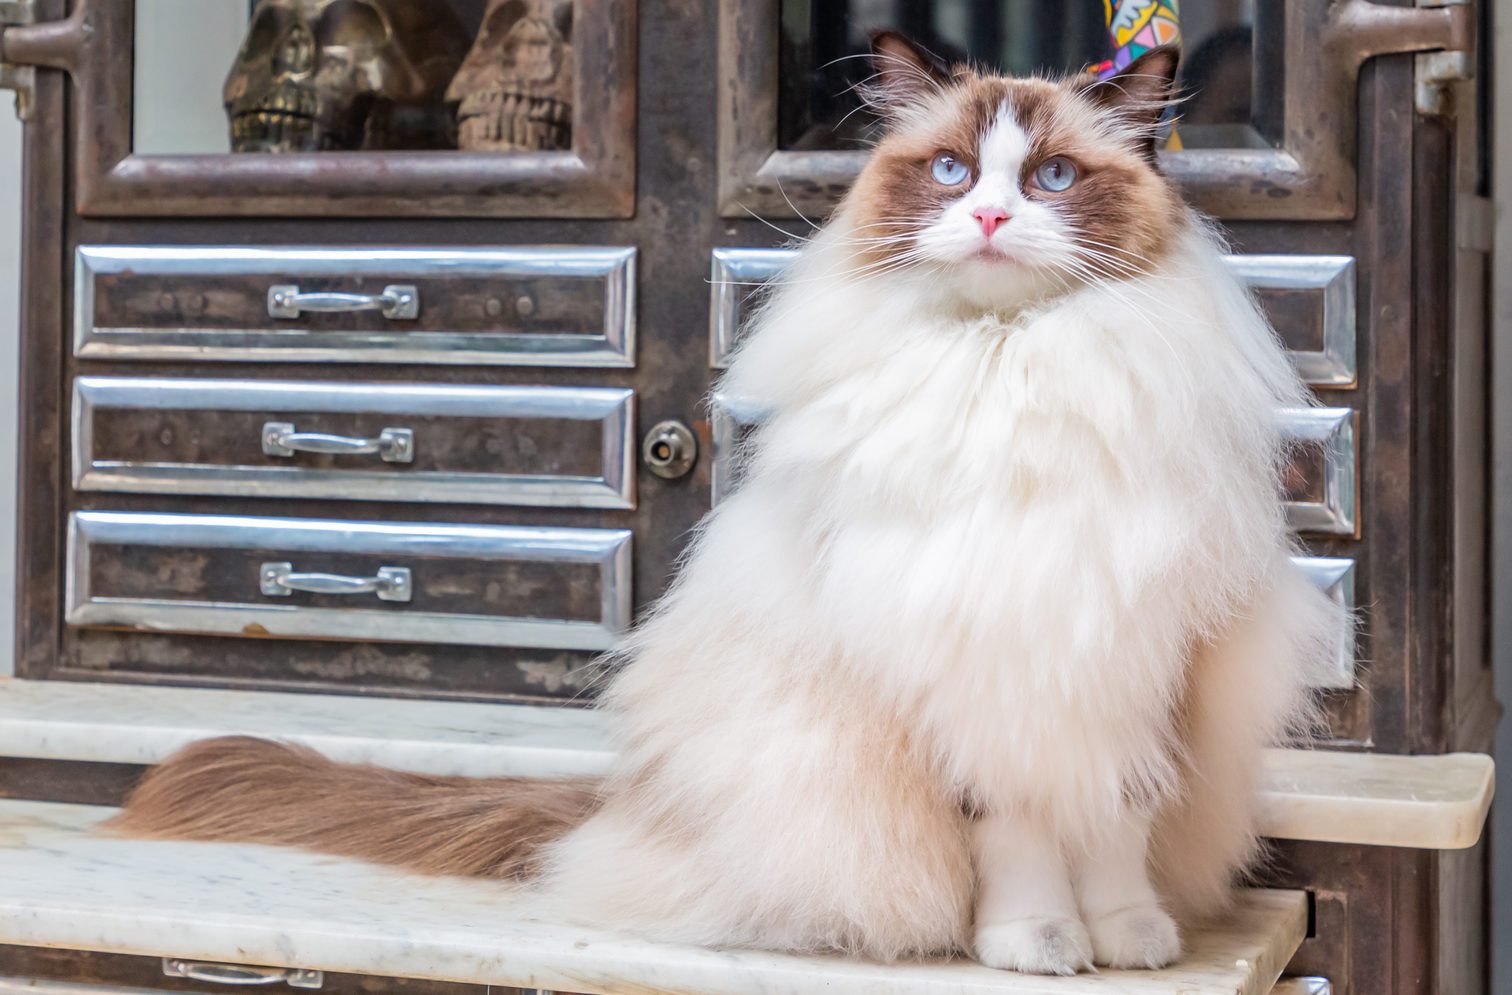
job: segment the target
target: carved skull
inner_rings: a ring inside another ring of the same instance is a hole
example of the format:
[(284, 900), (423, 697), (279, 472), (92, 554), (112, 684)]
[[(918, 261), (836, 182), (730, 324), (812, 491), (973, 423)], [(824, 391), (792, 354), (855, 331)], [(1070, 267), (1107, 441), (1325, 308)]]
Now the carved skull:
[(465, 56), (470, 38), (449, 6), (429, 0), (260, 0), (223, 91), (234, 152), (301, 152), (327, 150), (445, 148), (450, 127), (443, 91)]
[(571, 143), (573, 85), (572, 0), (490, 0), (479, 35), (447, 93), (448, 100), (457, 104), (458, 146), (465, 150), (489, 151), (570, 149)]

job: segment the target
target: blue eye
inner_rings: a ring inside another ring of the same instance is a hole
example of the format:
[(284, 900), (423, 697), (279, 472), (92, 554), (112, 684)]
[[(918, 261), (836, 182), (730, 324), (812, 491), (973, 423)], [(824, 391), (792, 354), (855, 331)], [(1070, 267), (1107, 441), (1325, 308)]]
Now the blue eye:
[(970, 174), (970, 168), (954, 156), (948, 153), (941, 153), (932, 160), (931, 167), (931, 175), (940, 184), (948, 186), (956, 186), (967, 180)]
[(1066, 158), (1057, 156), (1048, 160), (1039, 167), (1035, 175), (1036, 184), (1043, 190), (1054, 193), (1063, 192), (1071, 187), (1077, 179), (1078, 174), (1075, 166)]

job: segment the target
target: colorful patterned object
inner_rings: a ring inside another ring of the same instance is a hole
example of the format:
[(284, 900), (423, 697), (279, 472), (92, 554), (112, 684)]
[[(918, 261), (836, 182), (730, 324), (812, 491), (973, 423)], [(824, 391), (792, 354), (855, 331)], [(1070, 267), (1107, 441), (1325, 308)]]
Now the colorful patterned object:
[(1096, 68), (1101, 77), (1107, 77), (1125, 68), (1135, 59), (1149, 50), (1164, 44), (1180, 44), (1178, 0), (1103, 0), (1114, 55), (1112, 59)]
[[(1109, 78), (1125, 68), (1150, 49), (1166, 44), (1181, 45), (1178, 0), (1102, 0), (1115, 57), (1088, 68), (1101, 79)], [(1163, 146), (1174, 151), (1183, 148), (1179, 134), (1172, 128)]]

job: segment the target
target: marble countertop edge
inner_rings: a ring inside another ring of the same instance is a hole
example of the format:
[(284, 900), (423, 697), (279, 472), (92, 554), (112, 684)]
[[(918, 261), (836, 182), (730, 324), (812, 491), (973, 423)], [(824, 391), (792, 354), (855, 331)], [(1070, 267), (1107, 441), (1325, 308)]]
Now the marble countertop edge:
[[(216, 735), (254, 735), (303, 743), (335, 759), (373, 763), (419, 773), (468, 776), (591, 776), (606, 773), (614, 759), (607, 717), (590, 709), (153, 686), (0, 679), (0, 755), (42, 760), (152, 765), (186, 744)], [(1400, 756), (1319, 750), (1267, 750), (1259, 803), (1259, 831), (1273, 838), (1449, 850), (1470, 847), (1479, 842), (1493, 792), (1494, 763), (1485, 755)]]
[(1073, 978), (1041, 978), (991, 970), (963, 959), (882, 964), (840, 957), (709, 949), (646, 941), (632, 935), (542, 918), (527, 889), (484, 881), (430, 878), (307, 852), (246, 845), (154, 842), (99, 835), (95, 828), (113, 809), (9, 800), (0, 803), (0, 943), (313, 969), (332, 972), (593, 993), (656, 992), (671, 995), (803, 995), (820, 990), (835, 995), (1059, 995), (1107, 992), (1142, 995), (1264, 995), (1303, 938), (1307, 913), (1303, 892), (1251, 891), (1240, 897), (1233, 918), (1192, 933), (1184, 961), (1161, 972), (1105, 972)]

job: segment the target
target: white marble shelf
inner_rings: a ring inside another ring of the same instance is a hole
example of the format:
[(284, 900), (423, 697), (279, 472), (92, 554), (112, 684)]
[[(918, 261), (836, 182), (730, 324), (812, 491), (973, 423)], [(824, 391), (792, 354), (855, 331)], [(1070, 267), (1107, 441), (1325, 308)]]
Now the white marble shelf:
[(1306, 897), (1299, 891), (1248, 891), (1230, 920), (1190, 935), (1185, 960), (1165, 971), (1109, 971), (1073, 978), (1042, 978), (992, 970), (962, 959), (883, 965), (836, 957), (706, 949), (646, 942), (635, 937), (534, 919), (520, 890), (491, 882), (421, 877), (315, 854), (260, 846), (151, 842), (96, 835), (92, 828), (111, 808), (0, 800), (0, 943), (197, 959), (606, 995), (630, 991), (724, 995), (795, 995), (820, 991), (837, 995), (1054, 995), (1115, 992), (1124, 995), (1264, 995), (1306, 934)]
[(480, 776), (562, 776), (599, 773), (607, 769), (614, 752), (600, 715), (587, 708), (561, 708), (253, 691), (0, 679), (0, 756), (153, 765), (188, 743), (219, 735), (242, 734), (300, 742), (339, 760), (370, 762), (420, 773)]
[[(0, 679), (0, 757), (141, 764), (154, 764), (187, 743), (216, 735), (247, 734), (302, 742), (337, 759), (367, 761), (402, 769), (434, 774), (548, 776), (601, 773), (611, 761), (613, 748), (601, 714), (585, 709), (400, 700), (379, 698)], [(1262, 790), (1261, 829), (1271, 838), (1438, 849), (1463, 849), (1478, 842), (1492, 797), (1493, 763), (1485, 755), (1398, 756), (1317, 750), (1270, 750)]]

